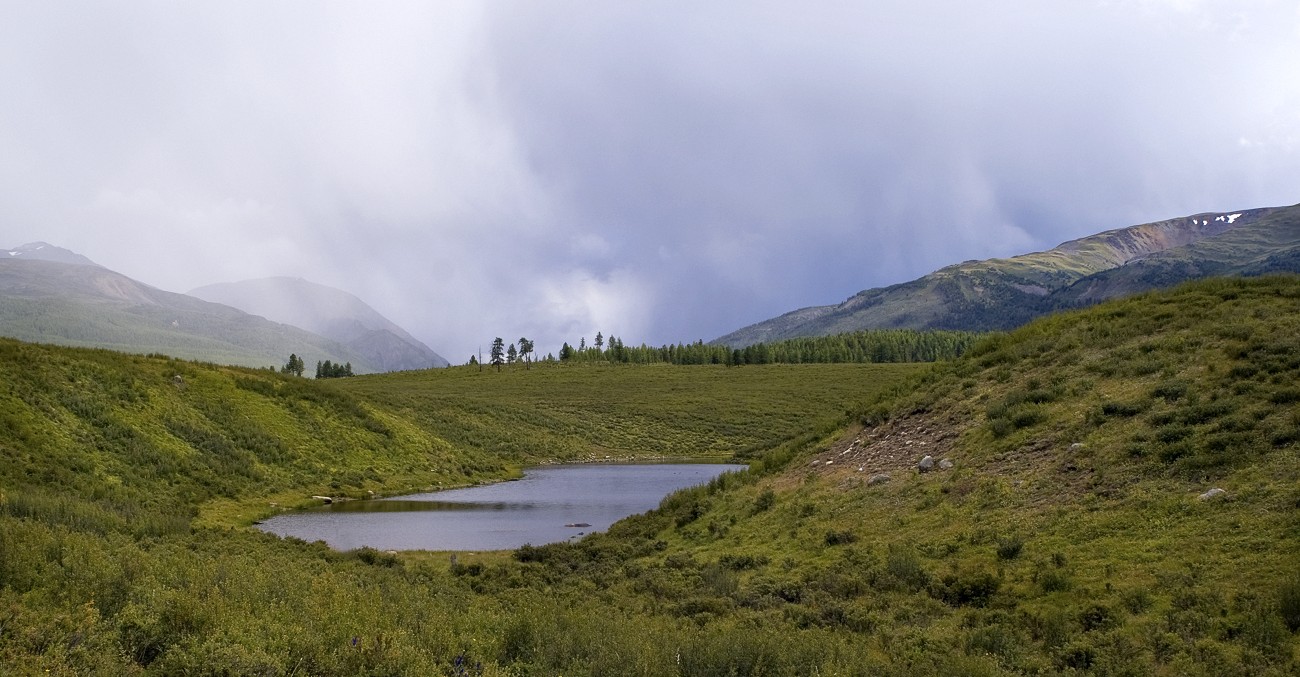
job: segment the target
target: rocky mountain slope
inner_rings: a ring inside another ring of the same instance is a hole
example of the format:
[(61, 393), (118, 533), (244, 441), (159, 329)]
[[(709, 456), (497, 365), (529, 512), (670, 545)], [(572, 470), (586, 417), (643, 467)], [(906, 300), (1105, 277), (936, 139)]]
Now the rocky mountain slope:
[(966, 262), (949, 266), (910, 282), (862, 291), (840, 304), (803, 308), (717, 338), (714, 342), (737, 347), (760, 342), (882, 328), (1005, 330), (1051, 312), (1213, 275), (1247, 275), (1284, 271), (1300, 271), (1300, 205), (1296, 206), (1220, 213), (1206, 213), (1108, 231), (1062, 244), (1052, 250), (1008, 258)]
[(341, 343), (381, 371), (405, 370), (447, 366), (449, 362), (357, 297), (344, 291), (298, 278), (273, 277), (200, 287), (189, 292), (191, 296), (241, 309), (249, 313), (302, 328)]

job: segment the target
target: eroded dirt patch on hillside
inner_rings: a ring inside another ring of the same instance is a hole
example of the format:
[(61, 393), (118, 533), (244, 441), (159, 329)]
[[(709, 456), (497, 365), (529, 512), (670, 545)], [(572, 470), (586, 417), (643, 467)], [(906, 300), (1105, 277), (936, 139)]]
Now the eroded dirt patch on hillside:
[(957, 439), (972, 424), (967, 421), (948, 418), (938, 419), (925, 415), (911, 415), (891, 420), (879, 426), (862, 429), (838, 442), (831, 449), (816, 456), (808, 464), (808, 470), (822, 477), (856, 483), (878, 474), (887, 473), (896, 479), (909, 472), (916, 472), (916, 465), (926, 455), (932, 456), (936, 463), (945, 458), (960, 463), (954, 452)]

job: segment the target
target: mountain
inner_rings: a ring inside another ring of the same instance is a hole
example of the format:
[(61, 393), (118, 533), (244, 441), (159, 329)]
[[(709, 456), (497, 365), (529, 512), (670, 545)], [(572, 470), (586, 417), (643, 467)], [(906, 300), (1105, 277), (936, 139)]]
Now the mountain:
[(194, 297), (160, 290), (100, 266), (68, 250), (38, 243), (10, 251), (0, 258), (0, 335), (32, 342), (100, 348), (133, 353), (159, 353), (182, 358), (229, 364), (263, 367), (283, 364), (292, 352), (302, 356), (305, 361), (328, 360), (343, 363), (351, 362), (357, 373), (383, 371), (383, 366), (335, 341), (289, 325), (273, 322), (224, 305), (205, 301)]
[(98, 266), (95, 262), (86, 257), (66, 249), (43, 242), (36, 242), (23, 245), (11, 250), (0, 250), (0, 259), (27, 260), (39, 260), (81, 265)]
[(1271, 272), (1300, 272), (1300, 205), (1219, 213), (1205, 213), (1109, 231), (1067, 242), (1051, 250), (1002, 259), (969, 261), (944, 268), (910, 282), (862, 291), (840, 304), (805, 308), (737, 330), (713, 341), (734, 347), (804, 336), (817, 336), (880, 328), (1003, 330), (1013, 328), (1047, 313), (1214, 275), (1256, 275)]
[(230, 306), (276, 321), (296, 326), (337, 341), (363, 357), (380, 371), (396, 371), (448, 366), (449, 362), (357, 297), (344, 291), (298, 278), (273, 277), (200, 287), (189, 292), (191, 296)]

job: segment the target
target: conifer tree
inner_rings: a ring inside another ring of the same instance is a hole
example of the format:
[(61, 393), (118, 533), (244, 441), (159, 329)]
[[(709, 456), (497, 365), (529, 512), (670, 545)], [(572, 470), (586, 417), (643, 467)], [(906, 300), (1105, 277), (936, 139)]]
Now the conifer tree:
[(522, 337), (518, 340), (520, 356), (524, 361), (526, 368), (530, 368), (531, 361), (529, 357), (534, 352), (534, 343), (526, 338)]
[(492, 344), (490, 355), (490, 363), (496, 367), (498, 372), (500, 371), (504, 356), (504, 342), (502, 338), (496, 337)]

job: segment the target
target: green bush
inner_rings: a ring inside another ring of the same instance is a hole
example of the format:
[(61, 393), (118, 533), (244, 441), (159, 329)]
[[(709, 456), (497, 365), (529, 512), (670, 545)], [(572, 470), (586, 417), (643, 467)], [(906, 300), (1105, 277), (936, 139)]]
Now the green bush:
[(1283, 620), (1287, 628), (1293, 633), (1300, 631), (1300, 578), (1295, 578), (1281, 585), (1278, 594), (1278, 607)]
[(996, 554), (999, 559), (1004, 561), (1016, 559), (1021, 554), (1024, 544), (1024, 539), (1018, 535), (1001, 536), (997, 540)]

